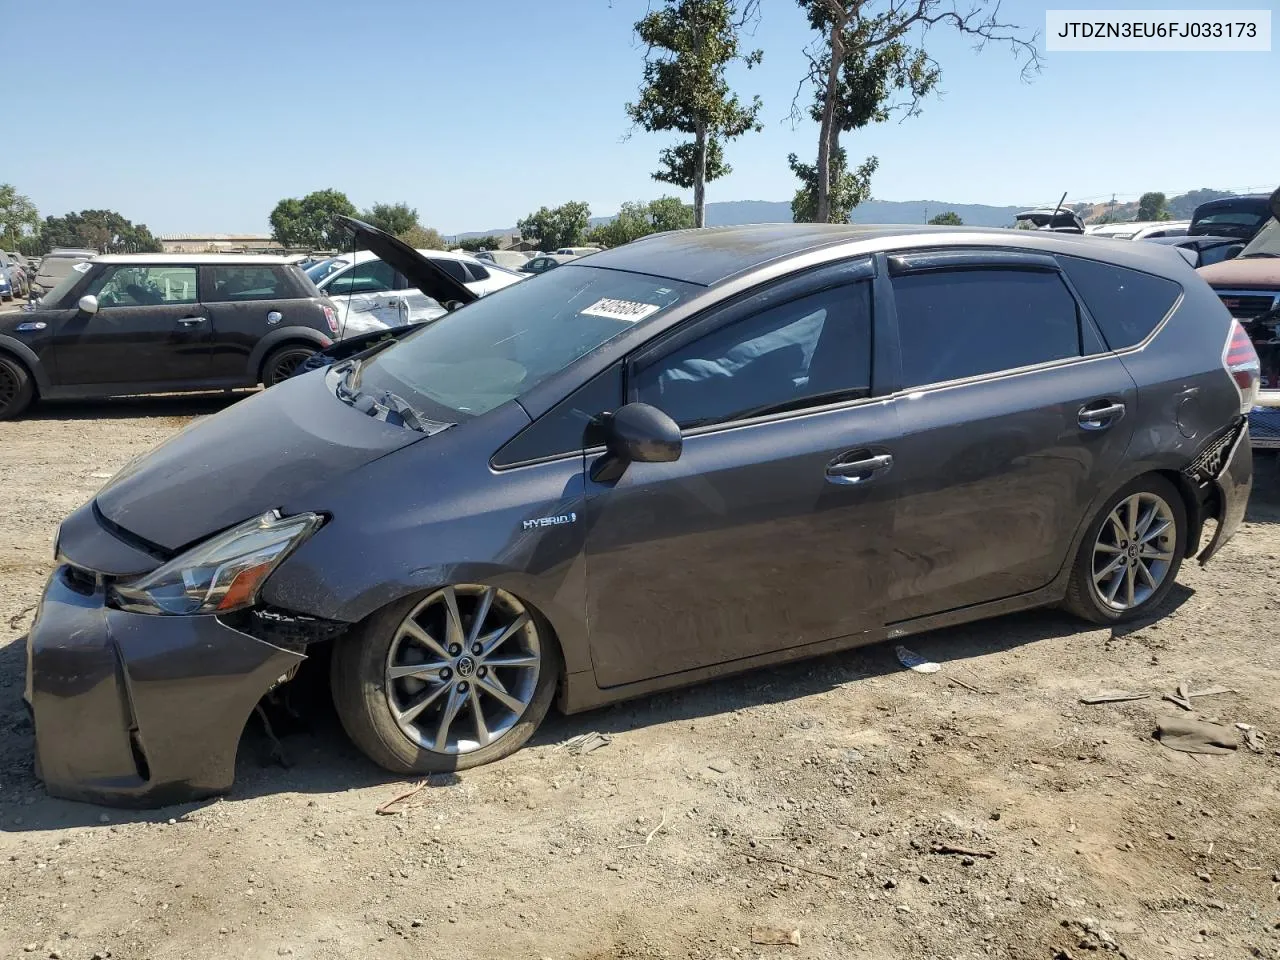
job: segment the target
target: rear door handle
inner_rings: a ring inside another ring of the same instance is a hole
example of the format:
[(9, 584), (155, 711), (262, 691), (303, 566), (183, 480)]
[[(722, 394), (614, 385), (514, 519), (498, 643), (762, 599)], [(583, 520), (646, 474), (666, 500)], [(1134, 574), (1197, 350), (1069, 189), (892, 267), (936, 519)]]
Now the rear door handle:
[(827, 465), (826, 477), (829, 482), (846, 485), (865, 483), (892, 467), (893, 457), (887, 453), (854, 460), (845, 460), (838, 458)]
[(1101, 430), (1109, 427), (1122, 418), (1126, 411), (1125, 403), (1106, 401), (1099, 401), (1095, 404), (1087, 404), (1078, 410), (1078, 423), (1081, 428), (1088, 430)]
[(181, 325), (189, 327), (199, 325), (205, 323), (205, 317), (190, 317), (180, 318), (177, 322)]

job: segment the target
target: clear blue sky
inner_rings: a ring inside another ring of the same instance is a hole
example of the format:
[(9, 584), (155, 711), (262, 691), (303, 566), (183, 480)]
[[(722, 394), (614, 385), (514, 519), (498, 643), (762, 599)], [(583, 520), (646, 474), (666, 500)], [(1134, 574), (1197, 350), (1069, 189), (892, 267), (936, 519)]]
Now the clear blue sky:
[[(643, 59), (631, 31), (647, 0), (402, 0), (180, 3), (139, 0), (0, 1), (5, 27), (4, 75), (12, 109), (21, 95), (31, 134), (7, 133), (0, 154), (0, 182), (12, 182), (47, 215), (90, 207), (114, 209), (157, 232), (263, 232), (275, 201), (326, 186), (344, 190), (356, 205), (403, 200), (418, 208), (421, 221), (446, 233), (504, 227), (540, 205), (582, 198), (597, 216), (613, 213), (621, 202), (675, 191), (650, 179), (658, 150), (671, 139), (638, 131), (628, 141), (623, 103), (635, 95)], [(978, 56), (964, 40), (938, 32), (931, 48), (942, 64), (944, 96), (926, 103), (923, 116), (844, 136), (851, 157), (880, 156), (873, 194), (880, 199), (1022, 204), (1108, 197), (1158, 189), (1171, 194), (1198, 187), (1272, 189), (1280, 180), (1280, 130), (1273, 104), (1280, 82), (1280, 53), (1048, 54), (1042, 75), (1025, 85), (1008, 50), (991, 48)], [(793, 0), (762, 0), (763, 17), (753, 42), (766, 52), (762, 67), (733, 74), (739, 92), (763, 96), (765, 130), (728, 146), (733, 174), (708, 186), (708, 200), (786, 200), (795, 190), (786, 155), (816, 156), (816, 125), (787, 120), (810, 32)], [(1043, 32), (1045, 3), (1005, 0), (1006, 18)], [(1130, 0), (1124, 7), (1161, 6)]]

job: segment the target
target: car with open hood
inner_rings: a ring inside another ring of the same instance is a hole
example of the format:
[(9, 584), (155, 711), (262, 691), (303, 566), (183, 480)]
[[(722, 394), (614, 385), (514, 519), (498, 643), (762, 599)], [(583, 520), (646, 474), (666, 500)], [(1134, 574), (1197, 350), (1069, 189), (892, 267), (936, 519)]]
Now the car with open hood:
[(196, 422), (123, 470), (59, 527), (55, 564), (28, 636), (26, 698), (33, 711), (38, 771), (52, 794), (119, 804), (160, 804), (229, 790), (240, 733), (259, 698), (290, 680), (308, 657), (327, 663), (334, 704), (349, 736), (373, 761), (398, 774), (468, 769), (518, 750), (554, 703), (567, 713), (735, 672), (1042, 605), (1063, 604), (1089, 622), (1111, 624), (1158, 615), (1185, 557), (1207, 562), (1240, 527), (1252, 478), (1246, 412), (1257, 386), (1257, 358), (1238, 324), (1182, 257), (1157, 245), (1106, 243), (1059, 233), (941, 227), (777, 224), (667, 232), (573, 262), (491, 297), (478, 298), (396, 238), (348, 218), (360, 241), (450, 311), (437, 320), (386, 337)]
[(1242, 325), (1260, 358), (1260, 390), (1256, 406), (1250, 415), (1252, 441), (1255, 448), (1280, 449), (1280, 187), (1270, 196), (1270, 218), (1234, 258), (1199, 268), (1199, 274), (1210, 284), (1234, 318)]

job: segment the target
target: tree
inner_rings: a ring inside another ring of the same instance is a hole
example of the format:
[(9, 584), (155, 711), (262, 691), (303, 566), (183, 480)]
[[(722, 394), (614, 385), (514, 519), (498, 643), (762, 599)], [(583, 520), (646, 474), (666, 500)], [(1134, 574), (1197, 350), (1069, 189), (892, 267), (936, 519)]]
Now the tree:
[(134, 224), (115, 211), (107, 210), (85, 210), (78, 213), (69, 213), (62, 217), (47, 216), (40, 229), (41, 241), (45, 250), (57, 247), (90, 247), (102, 253), (137, 253), (158, 252), (163, 249), (159, 241), (144, 224)]
[[(830, 222), (833, 158), (839, 153), (839, 134), (889, 119), (893, 114), (918, 115), (922, 99), (935, 90), (942, 74), (939, 67), (922, 45), (930, 29), (942, 25), (975, 39), (980, 50), (988, 41), (1008, 42), (1016, 54), (1024, 55), (1023, 78), (1039, 68), (1040, 58), (1035, 46), (1035, 36), (1024, 40), (1019, 27), (998, 21), (999, 0), (798, 0), (819, 38), (805, 51), (811, 68), (801, 84), (812, 83), (816, 92), (810, 115), (819, 123), (815, 220)], [(793, 102), (793, 119), (801, 113)]]
[(1172, 215), (1168, 209), (1168, 203), (1166, 195), (1161, 192), (1146, 192), (1138, 199), (1137, 221), (1155, 221), (1172, 219)]
[(9, 184), (0, 184), (0, 237), (3, 241), (5, 249), (13, 249), (20, 239), (39, 227), (39, 215), (35, 206), (27, 196), (18, 194), (15, 187)]
[(443, 236), (435, 229), (416, 224), (398, 235), (398, 238), (410, 246), (419, 249), (441, 250), (446, 249), (446, 242)]
[(952, 211), (947, 211), (932, 218), (927, 222), (931, 225), (942, 225), (963, 226), (963, 220), (959, 215)]
[(418, 225), (418, 218), (416, 209), (403, 202), (393, 204), (385, 203), (376, 203), (359, 216), (362, 220), (387, 232), (397, 236)]
[(800, 163), (796, 154), (789, 154), (788, 161), (791, 169), (801, 181), (801, 185), (791, 203), (793, 222), (816, 222), (849, 223), (852, 209), (871, 197), (870, 181), (878, 166), (878, 159), (874, 156), (867, 159), (855, 171), (847, 171), (847, 156), (844, 148), (838, 148), (831, 158), (830, 169), (828, 211), (825, 221), (818, 216), (818, 194), (819, 166)]
[(486, 250), (495, 250), (500, 248), (501, 244), (501, 238), (493, 235), (467, 238), (459, 240), (457, 245), (464, 250), (472, 252)]
[(586, 202), (572, 201), (555, 208), (542, 207), (537, 211), (518, 221), (517, 226), (523, 238), (537, 242), (542, 251), (552, 251), (561, 247), (579, 245), (582, 241), (590, 220), (590, 209)]
[(617, 247), (653, 233), (693, 227), (694, 223), (692, 208), (685, 205), (676, 197), (666, 196), (653, 201), (624, 203), (614, 219), (593, 229), (586, 238), (591, 242), (606, 247)]
[(333, 217), (338, 214), (356, 216), (357, 210), (344, 193), (330, 188), (313, 192), (300, 199), (288, 198), (279, 201), (269, 216), (273, 239), (282, 246), (318, 249), (337, 249), (344, 241), (344, 234), (333, 222)]
[(637, 102), (625, 105), (629, 119), (649, 132), (678, 131), (692, 138), (660, 152), (661, 169), (652, 175), (655, 179), (694, 191), (694, 223), (701, 228), (705, 223), (705, 185), (731, 171), (723, 156), (723, 142), (763, 129), (757, 118), (763, 104), (757, 95), (745, 105), (731, 92), (725, 77), (727, 65), (737, 62), (752, 67), (762, 62), (762, 51), (741, 52), (739, 38), (744, 29), (758, 18), (759, 0), (744, 0), (741, 6), (734, 0), (665, 0), (661, 9), (653, 10), (634, 25), (637, 35), (647, 46), (642, 84)]

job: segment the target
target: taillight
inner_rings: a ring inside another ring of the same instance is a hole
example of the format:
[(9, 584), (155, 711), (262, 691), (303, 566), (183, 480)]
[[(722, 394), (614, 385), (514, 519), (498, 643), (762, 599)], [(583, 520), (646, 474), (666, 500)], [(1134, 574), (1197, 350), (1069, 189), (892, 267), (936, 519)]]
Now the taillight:
[(1223, 354), (1223, 365), (1234, 381), (1240, 394), (1241, 402), (1241, 412), (1245, 414), (1250, 412), (1258, 399), (1260, 386), (1260, 360), (1248, 335), (1238, 320), (1232, 319), (1230, 333)]
[(322, 304), (322, 308), (328, 325), (332, 333), (337, 334), (339, 330), (336, 313), (331, 307)]

